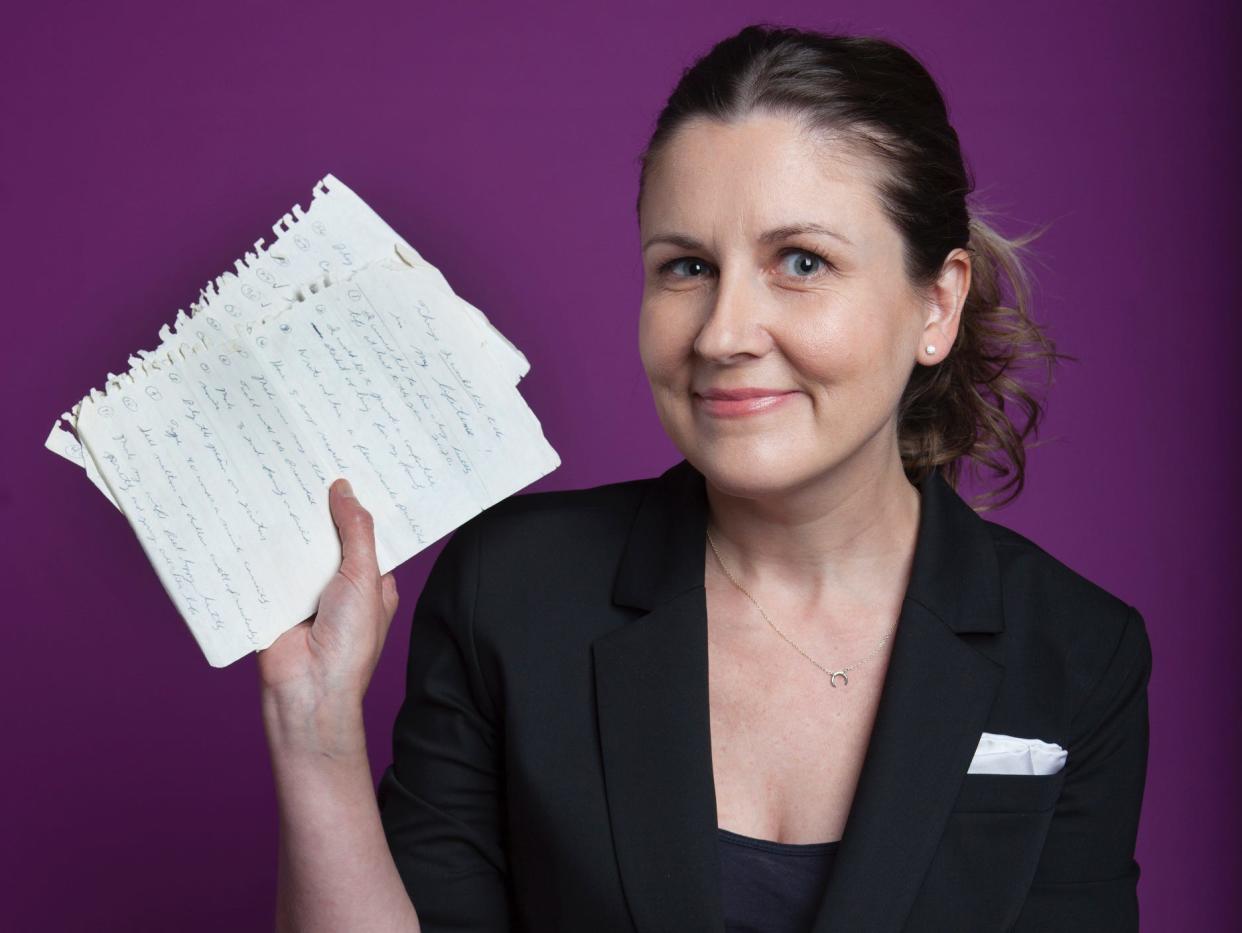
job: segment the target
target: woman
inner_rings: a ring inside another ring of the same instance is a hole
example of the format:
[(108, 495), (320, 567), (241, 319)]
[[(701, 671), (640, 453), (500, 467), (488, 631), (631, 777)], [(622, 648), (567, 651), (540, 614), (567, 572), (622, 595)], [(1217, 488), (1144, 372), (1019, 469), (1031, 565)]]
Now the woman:
[[(344, 556), (315, 616), (260, 654), (264, 712), (283, 820), (278, 907), (282, 927), (301, 930), (790, 931), (1137, 930), (1137, 866), (1133, 854), (1146, 769), (1149, 641), (1139, 612), (964, 503), (952, 486), (964, 459), (988, 463), (1022, 489), (1024, 440), (1041, 410), (1010, 372), (1014, 363), (1058, 355), (1028, 316), (1028, 294), (1014, 247), (967, 210), (971, 184), (935, 82), (905, 50), (881, 40), (751, 26), (719, 44), (680, 79), (643, 158), (638, 206), (645, 279), (638, 343), (661, 423), (685, 458), (657, 478), (510, 497), (459, 528), (438, 557), (413, 614), (406, 697), (394, 729), (394, 760), (374, 794), (363, 737), (362, 700), (398, 601), (391, 575), (378, 576), (370, 516), (338, 480), (329, 497)], [(988, 733), (1018, 744), (1027, 773), (986, 768)], [(1024, 431), (1009, 422), (1006, 398), (1029, 414)], [(1002, 278), (1015, 289), (1012, 308), (1001, 302)]]

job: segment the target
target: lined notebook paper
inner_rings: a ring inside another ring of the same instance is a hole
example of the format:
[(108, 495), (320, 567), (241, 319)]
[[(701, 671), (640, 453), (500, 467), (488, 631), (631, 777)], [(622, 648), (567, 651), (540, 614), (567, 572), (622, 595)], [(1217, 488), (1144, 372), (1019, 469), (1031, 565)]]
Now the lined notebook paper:
[(317, 184), (308, 210), (296, 206), (276, 224), (269, 248), (261, 241), (159, 332), (159, 346), (132, 354), (127, 372), (113, 374), (58, 419), (44, 446), (75, 463), (128, 520), (162, 583), (210, 664), (219, 668), (263, 647), (314, 612), (321, 592), (340, 565), (340, 543), (326, 503), (329, 484), (344, 475), (375, 518), (378, 567), (385, 573), (487, 508), (554, 470), (561, 462), (516, 386), (530, 368), (525, 356), (354, 192), (330, 174)]

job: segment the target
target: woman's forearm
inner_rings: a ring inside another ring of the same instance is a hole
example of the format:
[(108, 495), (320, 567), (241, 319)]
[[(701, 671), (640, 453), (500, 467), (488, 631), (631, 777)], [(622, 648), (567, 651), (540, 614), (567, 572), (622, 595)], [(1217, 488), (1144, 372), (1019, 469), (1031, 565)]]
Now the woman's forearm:
[(382, 827), (366, 751), (361, 704), (310, 703), (284, 700), (264, 691), (263, 716), (277, 792), (280, 828), (276, 930), (301, 932), (350, 930), (418, 932), (418, 919), (390, 853)]

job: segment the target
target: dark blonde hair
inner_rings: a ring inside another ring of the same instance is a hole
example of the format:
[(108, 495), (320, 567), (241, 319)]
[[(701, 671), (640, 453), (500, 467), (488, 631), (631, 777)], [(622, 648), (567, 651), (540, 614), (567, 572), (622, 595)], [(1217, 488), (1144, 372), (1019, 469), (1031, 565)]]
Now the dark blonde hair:
[[(646, 179), (676, 130), (693, 117), (733, 122), (758, 109), (792, 116), (812, 132), (838, 138), (877, 158), (882, 174), (876, 188), (885, 213), (902, 235), (906, 275), (916, 290), (926, 289), (936, 280), (949, 253), (959, 247), (970, 253), (972, 274), (955, 344), (936, 366), (915, 365), (898, 406), (898, 441), (906, 477), (917, 483), (938, 468), (956, 488), (963, 462), (986, 466), (997, 476), (1010, 476), (999, 490), (1014, 489), (1007, 498), (978, 507), (981, 512), (1014, 499), (1024, 486), (1026, 438), (1036, 431), (1044, 411), (1016, 370), (1035, 361), (1046, 364), (1049, 381), (1057, 358), (1066, 359), (1031, 317), (1030, 277), (1018, 252), (1044, 231), (1008, 240), (982, 219), (987, 212), (966, 202), (975, 187), (939, 89), (926, 68), (906, 49), (889, 40), (755, 24), (720, 42), (684, 72), (658, 118), (652, 137), (640, 158), (639, 209)], [(1007, 406), (1023, 412), (1022, 426), (1016, 425)]]

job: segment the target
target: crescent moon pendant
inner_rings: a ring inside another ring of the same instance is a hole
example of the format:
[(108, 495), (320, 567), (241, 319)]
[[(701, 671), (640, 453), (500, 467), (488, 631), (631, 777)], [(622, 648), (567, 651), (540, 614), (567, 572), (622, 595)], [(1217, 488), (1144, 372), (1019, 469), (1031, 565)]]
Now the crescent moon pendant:
[(837, 671), (830, 674), (830, 686), (835, 687), (836, 686), (835, 681), (836, 677), (840, 676), (847, 687), (848, 685), (848, 677), (844, 671)]

